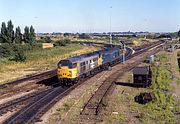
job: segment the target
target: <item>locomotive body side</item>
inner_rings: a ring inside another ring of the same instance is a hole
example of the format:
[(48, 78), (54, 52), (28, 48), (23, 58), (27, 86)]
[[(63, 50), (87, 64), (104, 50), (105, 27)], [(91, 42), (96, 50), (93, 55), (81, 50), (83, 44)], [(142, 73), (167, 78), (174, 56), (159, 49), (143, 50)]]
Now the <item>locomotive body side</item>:
[(57, 73), (58, 77), (59, 80), (62, 85), (71, 85), (75, 83), (82, 78), (83, 78), (90, 75), (94, 70), (102, 64), (102, 57), (101, 59), (99, 53), (92, 53), (90, 54), (82, 55), (74, 57), (68, 59), (62, 60), (58, 63), (58, 69)]
[(117, 48), (112, 48), (114, 49), (106, 50), (103, 52), (102, 53), (102, 61), (103, 59), (102, 64), (105, 65), (111, 66), (116, 60), (116, 62), (120, 61), (121, 55), (120, 54), (120, 50)]
[(101, 71), (101, 70), (108, 69), (109, 66), (113, 66), (115, 64), (119, 63), (121, 58), (120, 51), (120, 49), (118, 48), (108, 48), (108, 49), (100, 51), (82, 55), (74, 57), (68, 59), (62, 60), (58, 63), (58, 69), (57, 73), (59, 80), (62, 85), (72, 85), (82, 79), (91, 75), (93, 75)]

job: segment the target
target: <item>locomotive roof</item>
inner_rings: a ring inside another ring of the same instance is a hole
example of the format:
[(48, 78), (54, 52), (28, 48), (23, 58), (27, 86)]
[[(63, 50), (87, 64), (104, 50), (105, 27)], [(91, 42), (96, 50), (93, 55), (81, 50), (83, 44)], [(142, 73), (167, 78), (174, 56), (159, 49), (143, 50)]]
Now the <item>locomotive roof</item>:
[(119, 48), (108, 48), (103, 50), (92, 52), (90, 53), (77, 56), (65, 59), (66, 60), (68, 60), (72, 62), (73, 64), (73, 62), (84, 61), (91, 59), (92, 59), (99, 56), (99, 54), (106, 54), (114, 52), (115, 50), (119, 50)]
[(89, 59), (91, 59), (97, 57), (99, 55), (98, 52), (93, 52), (91, 53), (85, 54), (73, 57), (66, 59), (67, 60), (71, 61), (72, 62), (85, 61)]
[(115, 52), (115, 51), (120, 49), (116, 47), (115, 47), (111, 48), (108, 48), (101, 51), (99, 52), (102, 54), (106, 54)]

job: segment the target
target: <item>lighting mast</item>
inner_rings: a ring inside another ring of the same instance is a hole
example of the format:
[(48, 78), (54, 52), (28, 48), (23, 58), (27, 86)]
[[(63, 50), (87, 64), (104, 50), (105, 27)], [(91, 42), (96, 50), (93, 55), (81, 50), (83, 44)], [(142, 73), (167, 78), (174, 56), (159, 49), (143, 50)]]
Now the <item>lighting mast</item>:
[(110, 6), (110, 31), (109, 36), (110, 44), (112, 44), (112, 40), (111, 27), (111, 12), (112, 6)]

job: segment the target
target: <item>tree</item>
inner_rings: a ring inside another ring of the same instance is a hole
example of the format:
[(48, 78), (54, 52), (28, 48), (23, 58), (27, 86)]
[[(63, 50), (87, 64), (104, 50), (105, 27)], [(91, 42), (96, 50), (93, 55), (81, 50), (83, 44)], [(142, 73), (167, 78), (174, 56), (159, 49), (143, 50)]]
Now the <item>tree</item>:
[(25, 43), (29, 43), (31, 45), (34, 43), (35, 39), (35, 32), (33, 26), (30, 27), (30, 28), (26, 26), (25, 25), (24, 31), (24, 35), (23, 35)]
[(89, 39), (91, 37), (87, 34), (83, 33), (79, 35), (79, 38), (82, 39)]
[(51, 38), (49, 36), (45, 36), (44, 39), (45, 42), (50, 43), (52, 42)]
[(14, 42), (18, 44), (21, 44), (22, 42), (22, 35), (20, 27), (18, 26), (16, 29), (15, 33), (15, 37)]
[(7, 43), (11, 44), (12, 43), (13, 43), (14, 38), (14, 34), (13, 27), (14, 27), (11, 20), (9, 22), (8, 20), (7, 27), (7, 35), (6, 33), (7, 37)]
[(29, 27), (25, 26), (24, 30), (24, 34), (23, 35), (24, 41), (25, 43), (29, 43), (30, 38), (29, 37)]
[(32, 25), (30, 27), (29, 37), (30, 39), (30, 44), (34, 43), (36, 35), (35, 37), (35, 31)]
[(177, 36), (180, 37), (180, 31), (179, 29)]
[(1, 29), (1, 33), (0, 38), (2, 43), (6, 43), (7, 41), (7, 30), (5, 22), (2, 22)]
[(26, 59), (26, 57), (22, 48), (17, 46), (14, 46), (14, 51), (13, 49), (14, 53), (14, 57), (15, 58), (11, 59), (17, 62), (24, 62)]

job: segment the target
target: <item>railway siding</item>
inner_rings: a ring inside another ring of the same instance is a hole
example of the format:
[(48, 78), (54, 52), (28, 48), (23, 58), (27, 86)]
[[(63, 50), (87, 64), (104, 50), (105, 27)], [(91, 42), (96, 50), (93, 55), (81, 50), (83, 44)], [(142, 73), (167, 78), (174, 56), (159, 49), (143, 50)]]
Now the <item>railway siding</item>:
[[(117, 65), (115, 73), (114, 73), (109, 76), (111, 78), (107, 78), (103, 83), (98, 89), (93, 96), (92, 96), (84, 107), (82, 111), (81, 110), (81, 115), (83, 119), (94, 119), (97, 117), (94, 115), (98, 115), (103, 105), (103, 100), (106, 95), (107, 95), (108, 91), (111, 87), (112, 86), (114, 81), (116, 81), (118, 77), (122, 75), (125, 71), (129, 71), (130, 70), (145, 59), (147, 56), (153, 53), (156, 53), (157, 51), (153, 49), (152, 50), (145, 53), (144, 54), (146, 55), (143, 55), (140, 53), (137, 54), (141, 54), (135, 58), (132, 59), (134, 60), (129, 60), (123, 65)], [(147, 48), (146, 50), (148, 50)]]
[[(63, 92), (61, 88), (54, 88), (52, 92), (51, 92), (45, 97), (43, 97), (36, 102), (31, 105), (28, 106), (23, 109), (22, 109), (20, 113), (16, 113), (10, 118), (3, 123), (10, 122), (23, 122), (21, 123), (31, 122), (35, 120), (39, 120), (37, 119), (42, 115), (51, 107), (59, 100), (64, 96), (66, 95), (75, 88), (78, 87), (75, 85), (64, 91)], [(102, 103), (102, 95), (105, 96), (108, 90), (107, 90), (112, 84), (113, 81), (117, 78), (118, 74), (114, 74), (112, 75), (116, 77), (111, 78), (104, 82), (108, 82), (104, 85), (102, 85), (102, 90), (105, 89), (107, 89), (104, 92), (99, 92), (99, 96), (98, 99), (95, 99), (94, 102), (91, 102), (96, 106), (91, 105), (90, 107), (92, 108), (96, 108), (95, 111), (91, 111), (97, 113), (101, 107), (101, 104), (98, 103)], [(121, 68), (124, 72), (124, 69), (132, 66), (128, 66), (129, 64), (132, 65), (141, 58), (137, 58), (139, 59), (135, 61), (131, 61), (131, 62), (124, 65), (119, 65), (115, 67), (113, 73), (114, 71), (118, 72), (119, 70), (119, 66), (123, 68)], [(80, 85), (80, 83), (76, 84), (79, 85)], [(94, 94), (98, 93), (98, 89), (97, 92)], [(147, 48), (146, 50), (148, 50)], [(112, 83), (109, 83), (110, 82)], [(99, 107), (96, 107), (97, 106)]]

